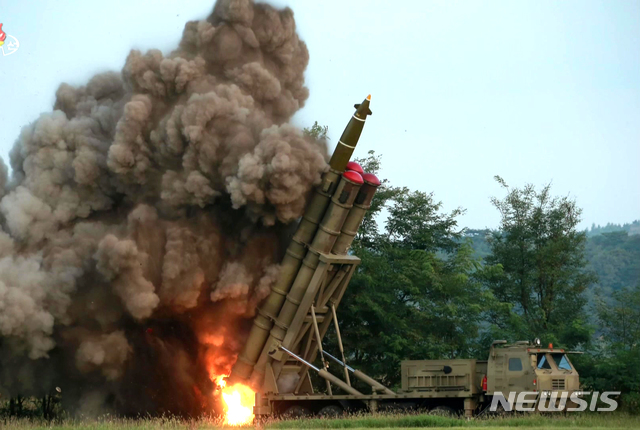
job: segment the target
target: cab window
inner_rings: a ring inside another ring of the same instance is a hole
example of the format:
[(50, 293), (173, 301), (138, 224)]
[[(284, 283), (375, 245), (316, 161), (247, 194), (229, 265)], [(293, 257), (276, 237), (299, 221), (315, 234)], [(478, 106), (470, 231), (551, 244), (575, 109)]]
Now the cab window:
[(547, 369), (551, 370), (552, 368), (549, 362), (546, 357), (546, 353), (541, 353), (537, 354), (537, 368), (540, 369)]
[(523, 367), (522, 362), (520, 358), (509, 358), (509, 363), (508, 365), (509, 371), (522, 371)]
[(551, 354), (553, 359), (557, 366), (559, 370), (572, 370), (571, 365), (566, 355), (562, 353), (553, 353), (555, 354)]

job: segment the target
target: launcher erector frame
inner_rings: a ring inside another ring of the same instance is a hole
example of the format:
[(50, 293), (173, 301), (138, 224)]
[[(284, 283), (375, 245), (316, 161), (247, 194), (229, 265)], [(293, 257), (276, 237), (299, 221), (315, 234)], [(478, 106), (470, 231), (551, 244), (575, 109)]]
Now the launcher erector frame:
[[(357, 257), (349, 255), (338, 255), (321, 253), (318, 266), (315, 271), (307, 290), (289, 327), (281, 346), (295, 353), (309, 363), (313, 363), (319, 352), (319, 345), (314, 324), (313, 308), (321, 343), (334, 320), (332, 307), (337, 308), (354, 273), (361, 260)], [(297, 384), (293, 391), (285, 394), (306, 395), (311, 395), (315, 393), (308, 373), (309, 367), (294, 359), (280, 349), (274, 349), (268, 353), (274, 360), (267, 365), (264, 382), (261, 390), (263, 394), (281, 394), (277, 384), (278, 378), (284, 375), (297, 373), (299, 377)]]

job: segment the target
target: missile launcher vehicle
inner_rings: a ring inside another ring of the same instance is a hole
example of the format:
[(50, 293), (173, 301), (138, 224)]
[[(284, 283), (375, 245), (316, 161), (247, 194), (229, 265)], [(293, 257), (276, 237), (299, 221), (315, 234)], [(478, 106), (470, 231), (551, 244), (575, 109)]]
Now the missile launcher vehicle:
[[(572, 393), (581, 394), (578, 373), (566, 355), (572, 353), (559, 348), (542, 348), (537, 339), (533, 344), (527, 341), (522, 341), (510, 344), (503, 340), (493, 342), (487, 360), (465, 359), (421, 360), (408, 360), (400, 362), (402, 379), (400, 393), (406, 394), (413, 393), (416, 399), (421, 399), (421, 406), (437, 413), (455, 415), (464, 412), (464, 416), (472, 416), (490, 405), (494, 396), (499, 395), (508, 400), (510, 393), (514, 393), (512, 400), (516, 399), (520, 393), (530, 393), (526, 399), (537, 403), (553, 395), (559, 400), (561, 393), (567, 393), (567, 399)], [(571, 408), (571, 402), (567, 401), (566, 406)], [(533, 403), (526, 406), (533, 407)]]
[[(356, 109), (336, 146), (326, 171), (312, 197), (286, 251), (278, 278), (270, 294), (260, 306), (245, 344), (227, 380), (229, 384), (243, 383), (256, 391), (254, 411), (256, 419), (274, 416), (337, 415), (344, 411), (423, 408), (438, 412), (462, 413), (470, 417), (484, 406), (495, 392), (530, 389), (577, 390), (578, 374), (567, 359), (555, 357), (565, 351), (530, 349), (522, 343), (509, 347), (494, 342), (488, 361), (464, 360), (402, 361), (402, 388), (396, 392), (348, 365), (337, 319), (337, 308), (361, 259), (347, 253), (380, 183), (378, 179), (350, 160), (371, 110), (369, 95)], [(339, 350), (339, 358), (324, 350), (322, 341), (330, 327), (334, 328)], [(354, 387), (350, 378), (356, 378), (371, 389), (364, 393)], [(339, 377), (329, 371), (329, 362), (337, 363)], [(325, 385), (318, 391), (312, 381), (319, 378)], [(536, 368), (542, 360), (551, 367)], [(519, 359), (519, 371), (511, 366)], [(310, 370), (318, 376), (312, 379)]]

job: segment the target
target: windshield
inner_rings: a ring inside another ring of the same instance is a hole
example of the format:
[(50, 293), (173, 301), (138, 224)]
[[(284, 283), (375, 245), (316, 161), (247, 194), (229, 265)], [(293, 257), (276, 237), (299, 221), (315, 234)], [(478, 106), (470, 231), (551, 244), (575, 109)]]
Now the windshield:
[(560, 370), (572, 370), (571, 365), (566, 354), (560, 353), (554, 353), (552, 354), (551, 354), (553, 359), (557, 366)]
[(537, 368), (540, 369), (552, 369), (552, 368), (549, 362), (546, 357), (546, 353), (538, 353), (537, 356)]

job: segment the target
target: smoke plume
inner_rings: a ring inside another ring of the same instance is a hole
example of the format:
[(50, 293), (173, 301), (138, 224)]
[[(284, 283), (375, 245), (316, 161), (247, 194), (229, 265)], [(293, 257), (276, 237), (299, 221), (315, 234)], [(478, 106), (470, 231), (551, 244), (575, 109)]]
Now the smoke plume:
[(219, 0), (207, 20), (187, 22), (178, 48), (166, 56), (158, 50), (130, 52), (121, 73), (109, 72), (96, 75), (80, 88), (61, 83), (52, 112), (45, 113), (23, 129), (10, 154), (11, 178), (0, 159), (0, 395), (47, 395), (60, 386), (67, 409), (128, 413), (173, 413), (193, 415), (214, 410), (210, 375), (228, 373), (242, 346), (258, 303), (270, 292), (291, 226), (301, 216), (310, 190), (326, 168), (326, 144), (306, 137), (287, 122), (309, 97), (303, 75), (309, 59), (306, 45), (298, 38), (292, 11), (244, 0)]

